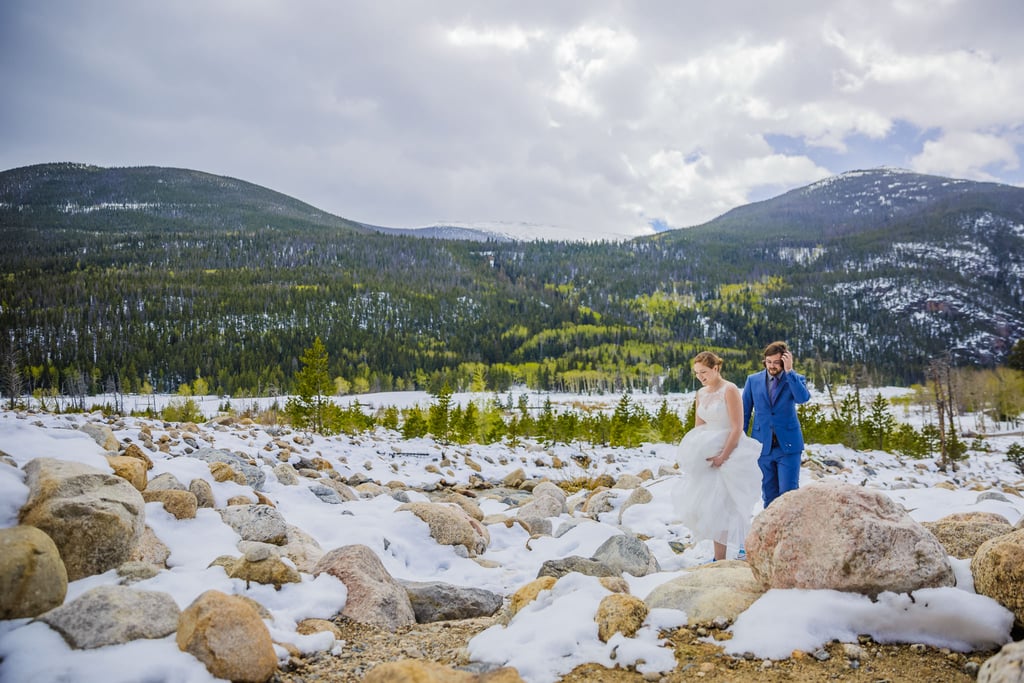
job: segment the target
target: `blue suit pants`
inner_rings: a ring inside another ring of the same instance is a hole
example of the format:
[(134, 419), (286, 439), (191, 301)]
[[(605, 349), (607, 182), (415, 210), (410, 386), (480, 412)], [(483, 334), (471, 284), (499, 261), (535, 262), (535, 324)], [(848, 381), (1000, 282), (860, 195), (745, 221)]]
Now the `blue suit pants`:
[(762, 495), (764, 507), (767, 508), (769, 504), (785, 492), (798, 489), (799, 485), (801, 454), (786, 454), (780, 447), (776, 446), (771, 449), (768, 454), (761, 455), (757, 461), (762, 474)]

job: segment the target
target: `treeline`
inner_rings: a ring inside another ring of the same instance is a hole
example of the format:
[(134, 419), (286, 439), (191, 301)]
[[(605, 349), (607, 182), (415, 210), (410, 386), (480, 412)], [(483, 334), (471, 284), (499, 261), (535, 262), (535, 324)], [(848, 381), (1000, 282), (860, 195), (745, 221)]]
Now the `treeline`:
[[(487, 400), (460, 405), (454, 402), (451, 386), (445, 384), (428, 407), (387, 407), (367, 415), (356, 400), (342, 407), (332, 394), (327, 349), (318, 338), (303, 354), (295, 379), (298, 393), (260, 415), (249, 415), (255, 419), (286, 422), (294, 427), (324, 434), (357, 433), (383, 428), (399, 432), (407, 439), (429, 436), (442, 443), (468, 444), (504, 442), (515, 447), (524, 437), (548, 443), (583, 443), (633, 448), (643, 443), (676, 442), (694, 425), (694, 403), (683, 417), (670, 410), (665, 400), (653, 414), (628, 393), (622, 395), (613, 412), (570, 410), (555, 411), (549, 398), (538, 411), (524, 392), (515, 401), (511, 392), (503, 399), (497, 394)], [(913, 386), (914, 392), (893, 404), (876, 390), (870, 402), (865, 402), (859, 385), (829, 405), (807, 404), (797, 406), (807, 443), (836, 443), (860, 450), (882, 450), (918, 459), (938, 454), (941, 469), (955, 469), (970, 449), (983, 450), (985, 446), (981, 433), (970, 437), (956, 420), (966, 410), (979, 417), (982, 428), (987, 414), (995, 427), (1019, 424), (1024, 413), (1024, 371), (963, 371), (936, 362), (932, 369), (933, 384)], [(202, 421), (196, 405), (187, 395), (167, 406), (159, 415), (169, 421)], [(921, 429), (895, 417), (893, 407), (920, 411)], [(1019, 465), (1020, 449), (1015, 449), (1009, 458)], [(231, 413), (230, 400), (220, 407)]]
[[(262, 412), (247, 411), (242, 414), (263, 422), (281, 423), (326, 434), (358, 434), (381, 428), (399, 432), (405, 440), (429, 436), (443, 444), (484, 444), (503, 443), (514, 448), (526, 439), (553, 444), (572, 444), (634, 448), (646, 443), (677, 443), (694, 424), (693, 403), (685, 416), (672, 412), (664, 400), (653, 414), (629, 394), (623, 394), (612, 413), (572, 409), (556, 411), (548, 398), (541, 407), (531, 406), (527, 394), (500, 396), (461, 405), (453, 402), (450, 389), (445, 387), (427, 407), (398, 408), (392, 405), (368, 414), (355, 399), (343, 406), (336, 398), (326, 399), (317, 418), (293, 404), (275, 405)], [(944, 433), (935, 423), (926, 422), (918, 429), (894, 416), (901, 404), (927, 410), (917, 403), (893, 404), (878, 393), (866, 404), (858, 391), (847, 394), (834, 411), (816, 404), (798, 407), (806, 442), (820, 444), (838, 443), (858, 450), (879, 450), (918, 459), (937, 457), (941, 468), (954, 470), (971, 452), (988, 450), (982, 435), (966, 435), (956, 426), (948, 426)], [(182, 396), (157, 413), (146, 413), (173, 422), (200, 422), (204, 419), (193, 399)], [(1024, 444), (1013, 444), (1006, 459), (1024, 469)], [(229, 399), (220, 406), (225, 413), (235, 412)], [(581, 454), (585, 468), (593, 463)], [(1013, 422), (1020, 423), (1019, 413)]]

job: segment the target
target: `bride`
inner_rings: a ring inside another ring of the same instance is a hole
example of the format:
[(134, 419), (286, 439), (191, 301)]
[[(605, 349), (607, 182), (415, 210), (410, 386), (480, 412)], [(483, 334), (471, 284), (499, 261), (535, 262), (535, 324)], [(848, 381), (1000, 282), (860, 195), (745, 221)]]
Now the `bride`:
[(743, 413), (741, 395), (736, 385), (721, 377), (722, 359), (713, 353), (704, 350), (693, 359), (693, 372), (703, 386), (696, 394), (696, 426), (685, 434), (679, 445), (677, 458), (683, 477), (673, 490), (673, 502), (683, 523), (692, 533), (695, 540), (712, 539), (715, 560), (724, 560), (729, 546), (741, 548), (750, 526), (755, 504), (760, 496), (760, 471), (757, 464), (762, 444), (743, 433), (741, 425)]

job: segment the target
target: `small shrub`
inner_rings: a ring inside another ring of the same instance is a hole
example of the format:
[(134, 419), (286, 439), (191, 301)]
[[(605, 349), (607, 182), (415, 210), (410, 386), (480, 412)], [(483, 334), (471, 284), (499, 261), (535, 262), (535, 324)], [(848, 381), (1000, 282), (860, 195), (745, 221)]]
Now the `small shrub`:
[(1024, 474), (1024, 444), (1017, 442), (1010, 445), (1007, 450), (1007, 459), (1015, 465), (1021, 474)]
[(166, 421), (171, 422), (192, 422), (197, 423), (202, 422), (206, 419), (200, 411), (197, 403), (191, 398), (184, 398), (171, 400), (166, 407), (161, 411), (161, 418)]

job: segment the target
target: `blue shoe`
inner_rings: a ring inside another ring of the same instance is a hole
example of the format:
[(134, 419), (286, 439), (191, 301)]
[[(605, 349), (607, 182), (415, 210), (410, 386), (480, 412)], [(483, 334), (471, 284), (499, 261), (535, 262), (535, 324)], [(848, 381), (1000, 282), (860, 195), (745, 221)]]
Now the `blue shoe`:
[(745, 561), (747, 558), (745, 548), (741, 546), (738, 551), (736, 559), (738, 560)]

